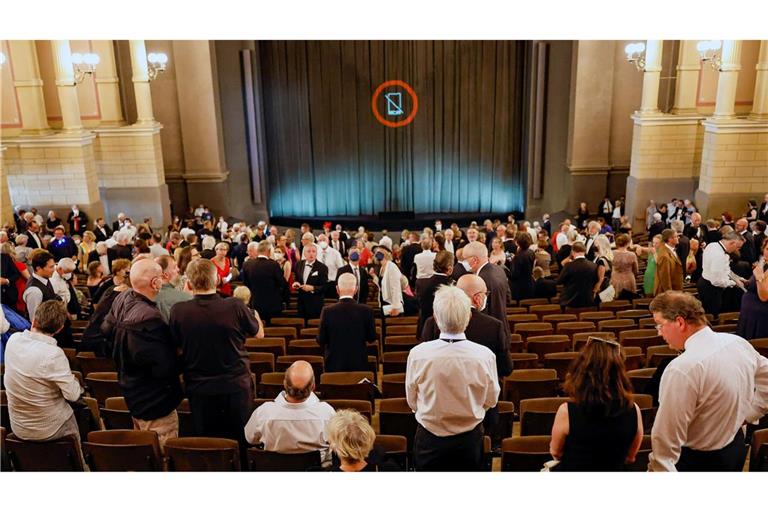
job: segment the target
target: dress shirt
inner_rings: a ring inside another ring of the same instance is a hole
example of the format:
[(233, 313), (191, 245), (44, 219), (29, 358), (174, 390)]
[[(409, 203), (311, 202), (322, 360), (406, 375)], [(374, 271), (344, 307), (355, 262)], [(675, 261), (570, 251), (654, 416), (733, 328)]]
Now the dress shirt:
[(69, 303), (71, 297), (68, 284), (58, 272), (59, 271), (54, 271), (53, 275), (50, 281), (53, 287), (55, 293), (61, 298), (65, 305)]
[(282, 453), (302, 453), (320, 450), (325, 460), (329, 457), (328, 444), (326, 429), (328, 422), (335, 413), (334, 409), (328, 404), (319, 400), (317, 396), (313, 393), (304, 401), (300, 403), (287, 402), (284, 391), (278, 395), (274, 401), (265, 403), (256, 409), (247, 423), (244, 429), (246, 441), (254, 445), (263, 443), (265, 450)]
[(418, 279), (423, 279), (431, 277), (434, 273), (434, 261), (437, 254), (429, 250), (417, 254), (414, 258), (414, 262), (417, 270), (416, 277)]
[(9, 337), (5, 354), (5, 373), (4, 382), (6, 389), (12, 429), (16, 435), (25, 440), (43, 440), (51, 438), (74, 413), (65, 400), (76, 401), (84, 391), (72, 373), (67, 359), (62, 349), (57, 347), (55, 338), (40, 333), (26, 330)]
[(708, 281), (714, 286), (721, 288), (733, 287), (736, 283), (729, 277), (730, 271), (730, 257), (720, 242), (709, 244), (704, 250), (702, 256), (702, 277)]
[(312, 263), (306, 262), (305, 265), (303, 273), (303, 277), (302, 281), (305, 285), (311, 273), (312, 269), (313, 261)]
[(558, 248), (558, 249), (566, 245), (569, 245), (568, 238), (566, 234), (561, 232), (556, 236), (556, 244)]
[(328, 281), (336, 281), (338, 270), (345, 265), (340, 253), (335, 249), (329, 246), (324, 249), (318, 250), (317, 256), (317, 260), (324, 264), (328, 267)]
[[(42, 302), (43, 297), (42, 293), (38, 288), (27, 286), (22, 296), (26, 306), (29, 318), (34, 318), (35, 313), (37, 308)], [(35, 273), (32, 273), (31, 278), (37, 279), (46, 286), (48, 286), (49, 280), (39, 276)]]
[(104, 255), (99, 255), (99, 261), (101, 264), (104, 270), (104, 275), (106, 276), (111, 274), (111, 270), (110, 265), (109, 258), (107, 254), (102, 254)]
[(441, 333), (440, 339), (421, 343), (412, 349), (407, 357), (406, 380), (406, 394), (408, 406), (415, 411), (417, 422), (434, 435), (442, 437), (460, 434), (470, 431), (483, 421), (486, 409), (496, 406), (500, 390), (497, 372), (495, 354), (486, 347), (467, 340), (464, 334)]
[(445, 241), (445, 250), (447, 250), (449, 252), (454, 253), (454, 245), (452, 241)]
[(754, 422), (768, 412), (768, 359), (762, 356), (745, 340), (735, 335), (714, 332), (707, 326), (689, 337), (685, 344), (685, 351), (668, 365), (661, 377), (659, 395), (659, 407), (652, 431), (653, 452), (650, 457), (649, 469), (656, 471), (674, 471), (683, 446), (695, 450), (706, 451), (719, 450), (730, 443), (745, 421)]
[(168, 256), (171, 254), (160, 244), (156, 243), (149, 246), (149, 250), (152, 257), (155, 258), (162, 256)]

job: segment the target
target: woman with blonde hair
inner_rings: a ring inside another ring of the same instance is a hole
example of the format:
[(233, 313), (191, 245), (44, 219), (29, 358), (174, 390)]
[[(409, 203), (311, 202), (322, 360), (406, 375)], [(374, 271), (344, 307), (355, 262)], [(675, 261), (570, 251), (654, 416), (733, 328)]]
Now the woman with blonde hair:
[(555, 417), (550, 445), (550, 453), (559, 462), (551, 471), (623, 471), (625, 463), (633, 463), (643, 438), (643, 425), (640, 409), (633, 400), (632, 387), (625, 368), (620, 344), (615, 341), (590, 336), (585, 346), (571, 365), (563, 387), (570, 399), (559, 407)]
[[(610, 242), (605, 234), (600, 234), (595, 238), (594, 245), (596, 249), (596, 257), (595, 262), (597, 265), (598, 281), (595, 287), (595, 291), (598, 295), (606, 291), (610, 285), (613, 267), (613, 254)], [(615, 294), (600, 295), (600, 301), (605, 302), (612, 300)]]
[(82, 271), (86, 270), (88, 266), (88, 258), (90, 253), (96, 250), (96, 235), (91, 231), (85, 231), (82, 236), (82, 240), (78, 245), (78, 258), (79, 266)]
[(229, 251), (229, 245), (225, 242), (220, 242), (214, 246), (215, 256), (211, 260), (216, 268), (219, 278), (219, 284), (217, 291), (224, 296), (232, 296), (232, 287), (229, 283), (232, 278), (231, 273), (231, 262), (228, 255)]
[(398, 469), (395, 464), (387, 461), (383, 449), (375, 449), (376, 434), (370, 424), (359, 412), (348, 409), (340, 409), (329, 421), (327, 427), (329, 446), (334, 455), (333, 470), (345, 472), (364, 472), (394, 470)]

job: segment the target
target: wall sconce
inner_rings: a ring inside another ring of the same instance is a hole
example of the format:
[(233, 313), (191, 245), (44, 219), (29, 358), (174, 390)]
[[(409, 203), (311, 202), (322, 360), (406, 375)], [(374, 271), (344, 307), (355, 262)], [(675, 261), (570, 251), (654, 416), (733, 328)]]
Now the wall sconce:
[(4, 53), (2, 52), (0, 52), (0, 66), (2, 66), (6, 61), (6, 57)]
[(720, 70), (721, 64), (721, 58), (722, 40), (706, 40), (704, 41), (699, 41), (697, 45), (697, 50), (700, 55), (700, 59), (704, 62), (708, 61), (714, 70)]
[(148, 76), (150, 81), (151, 81), (157, 78), (159, 74), (165, 71), (167, 66), (168, 58), (165, 53), (150, 53), (147, 55), (148, 67)]
[(645, 50), (646, 48), (645, 43), (641, 42), (627, 44), (625, 47), (625, 53), (628, 62), (634, 64), (637, 70), (640, 71), (644, 70), (646, 64), (645, 57)]
[(95, 71), (96, 67), (100, 61), (100, 59), (98, 55), (94, 53), (87, 53), (83, 54), (77, 53), (71, 53), (71, 60), (75, 75), (75, 79), (77, 83), (81, 83), (87, 75), (92, 75)]

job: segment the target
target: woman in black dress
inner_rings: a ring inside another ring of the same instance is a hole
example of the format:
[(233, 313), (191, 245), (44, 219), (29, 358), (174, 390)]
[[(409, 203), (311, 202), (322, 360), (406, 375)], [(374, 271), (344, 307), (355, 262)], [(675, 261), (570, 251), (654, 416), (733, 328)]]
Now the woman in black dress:
[(517, 235), (515, 240), (517, 247), (516, 254), (509, 264), (510, 289), (513, 300), (521, 300), (533, 297), (533, 289), (534, 285), (533, 274), (533, 268), (535, 264), (535, 253), (528, 248), (532, 245), (532, 240), (530, 236), (527, 232), (522, 232)]
[(747, 340), (768, 337), (768, 238), (763, 243), (761, 249), (761, 257), (755, 266), (753, 273), (746, 286), (747, 290), (742, 297), (737, 334)]
[(633, 402), (631, 385), (624, 366), (620, 344), (614, 341), (591, 337), (571, 366), (564, 387), (571, 400), (558, 408), (552, 431), (550, 454), (560, 462), (551, 471), (621, 471), (626, 463), (633, 462), (642, 441), (643, 429), (640, 408)]

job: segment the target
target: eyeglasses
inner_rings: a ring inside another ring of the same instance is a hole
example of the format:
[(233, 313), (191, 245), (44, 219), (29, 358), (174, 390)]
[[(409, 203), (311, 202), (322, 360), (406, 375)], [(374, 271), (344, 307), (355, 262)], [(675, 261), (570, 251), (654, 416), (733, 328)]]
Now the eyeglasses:
[(616, 341), (603, 338), (594, 336), (589, 336), (586, 343), (601, 342), (617, 348), (621, 348), (621, 347), (620, 343), (616, 342)]

